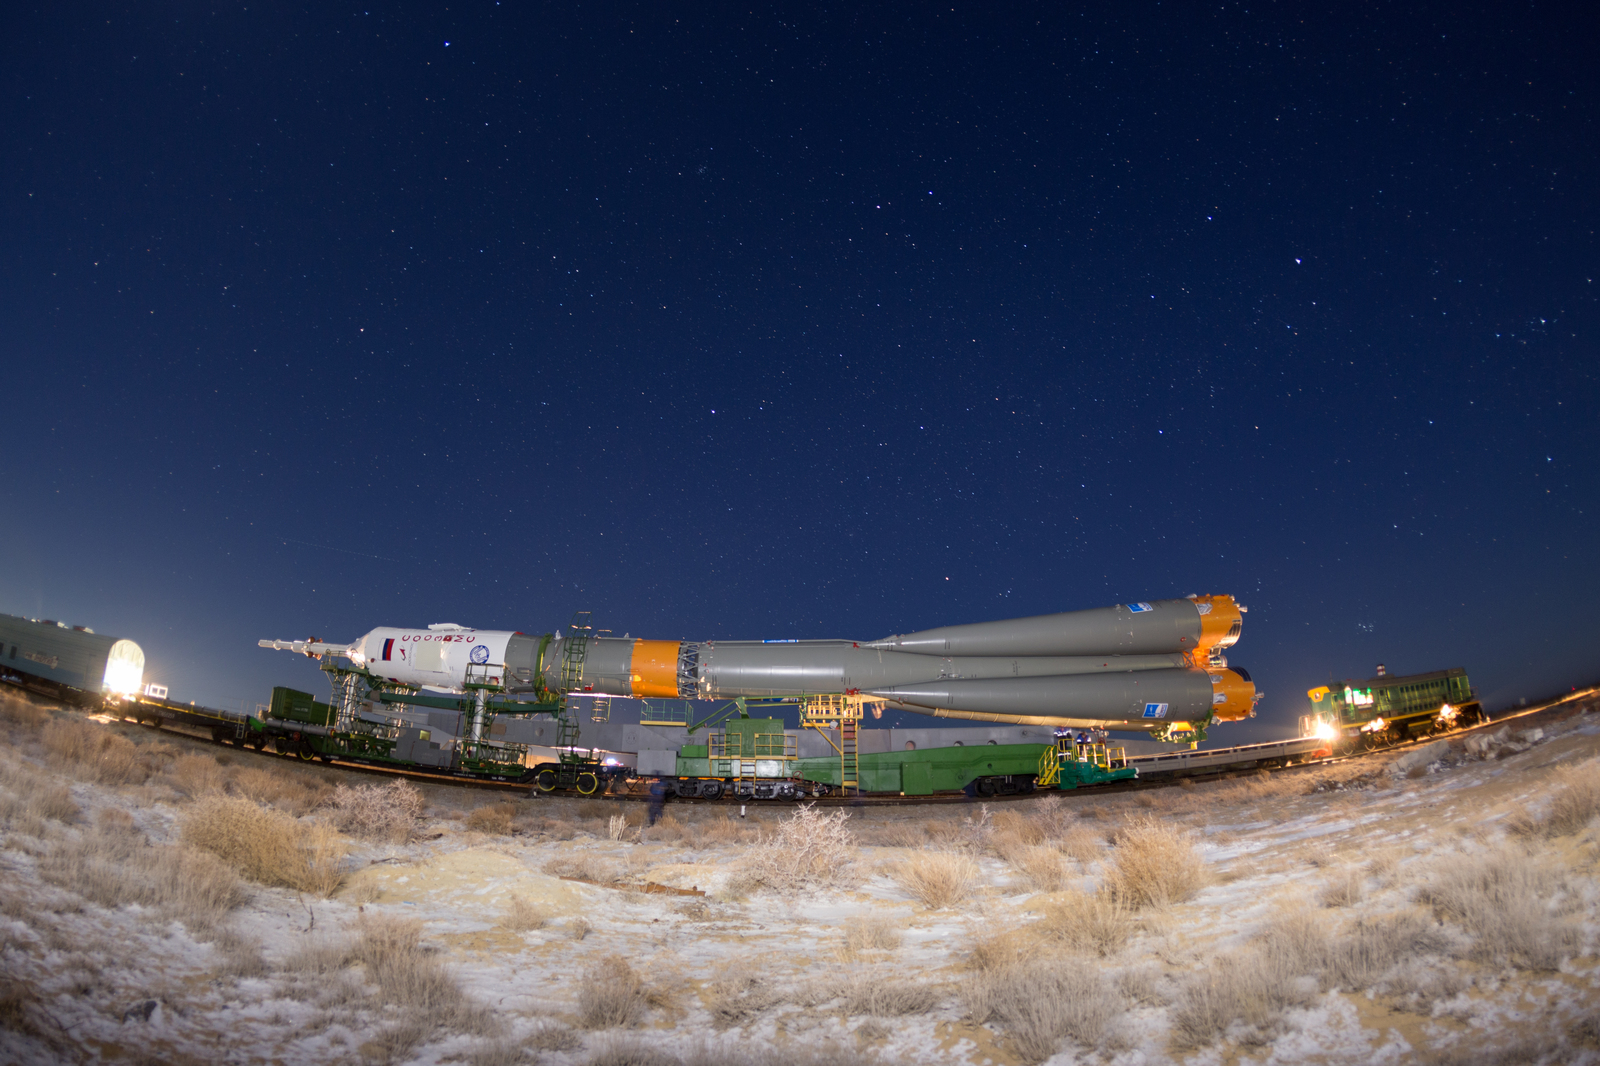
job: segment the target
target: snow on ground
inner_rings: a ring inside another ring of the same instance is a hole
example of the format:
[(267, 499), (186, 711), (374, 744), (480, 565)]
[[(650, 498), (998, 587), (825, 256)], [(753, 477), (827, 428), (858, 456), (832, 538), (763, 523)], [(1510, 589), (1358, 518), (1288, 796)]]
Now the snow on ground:
[[(1596, 824), (1557, 836), (1538, 829), (1573, 767), (1599, 781), (1600, 719), (1591, 700), (1544, 713), (1534, 729), (1513, 723), (1472, 752), (1460, 740), (1318, 769), (1131, 794), (1069, 793), (993, 805), (853, 809), (853, 857), (835, 884), (783, 893), (751, 883), (746, 858), (792, 807), (670, 807), (663, 825), (641, 831), (644, 804), (612, 800), (522, 799), (465, 787), (424, 785), (424, 811), (404, 841), (351, 838), (332, 897), (245, 881), (241, 901), (214, 920), (185, 915), (181, 906), (62, 880), (60, 856), (108, 834), (173, 851), (202, 796), (242, 792), (307, 821), (328, 816), (331, 787), (369, 785), (375, 778), (216, 746), (109, 721), (94, 725), (136, 744), (146, 774), (66, 757), (51, 724), (79, 716), (7, 702), (0, 890), (0, 1062), (433, 1063), (911, 1062), (993, 1064), (1097, 1062), (1111, 1064), (1600, 1062), (1600, 977)], [(1059, 938), (1049, 923), (1111, 897), (1123, 826), (1143, 819), (1184, 830), (1205, 871), (1193, 898), (1121, 913), (1125, 932), (1104, 955)], [(1012, 1002), (976, 1025), (973, 991), (987, 980), (983, 950), (1015, 935), (1042, 990), (1085, 976), (1104, 998), (1106, 1017), (1029, 1046), (1022, 1029), (1029, 1004)], [(395, 993), (375, 956), (353, 957), (343, 949), (395, 920), (420, 922), (421, 940), (468, 1006), (433, 986)], [(1438, 894), (1462, 870), (1544, 870), (1540, 899), (1504, 897), (1494, 913), (1522, 916), (1499, 932), (1450, 913)], [(977, 860), (980, 880), (966, 900), (933, 910), (904, 886), (901, 863), (949, 851)], [(1385, 921), (1416, 940), (1349, 988), (1331, 977), (1395, 947), (1358, 934)], [(1069, 882), (1060, 893), (1035, 892), (1020, 857), (1029, 845), (1059, 856)], [(637, 988), (624, 1026), (596, 1029), (595, 989)], [(1543, 964), (1504, 954), (1494, 939), (1554, 946)], [(933, 990), (896, 1008), (867, 994), (913, 985)], [(70, 804), (46, 802), (62, 786)]]

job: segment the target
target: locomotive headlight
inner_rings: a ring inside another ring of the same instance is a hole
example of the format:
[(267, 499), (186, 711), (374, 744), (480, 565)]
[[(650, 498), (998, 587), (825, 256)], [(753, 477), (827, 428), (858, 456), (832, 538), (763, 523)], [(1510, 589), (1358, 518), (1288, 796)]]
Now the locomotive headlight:
[(1338, 738), (1338, 731), (1328, 720), (1319, 718), (1313, 730), (1313, 736), (1318, 739), (1331, 741)]
[(1360, 731), (1366, 733), (1376, 733), (1381, 732), (1387, 728), (1387, 722), (1381, 718), (1376, 718), (1360, 727)]

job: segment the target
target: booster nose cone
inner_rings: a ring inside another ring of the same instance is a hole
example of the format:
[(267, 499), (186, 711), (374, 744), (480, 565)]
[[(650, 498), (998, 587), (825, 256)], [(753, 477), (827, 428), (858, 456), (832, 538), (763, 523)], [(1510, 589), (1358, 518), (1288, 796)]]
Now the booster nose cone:
[(1212, 713), (1215, 719), (1222, 721), (1240, 721), (1253, 716), (1255, 705), (1259, 697), (1256, 688), (1247, 671), (1236, 666), (1210, 671), (1212, 690)]

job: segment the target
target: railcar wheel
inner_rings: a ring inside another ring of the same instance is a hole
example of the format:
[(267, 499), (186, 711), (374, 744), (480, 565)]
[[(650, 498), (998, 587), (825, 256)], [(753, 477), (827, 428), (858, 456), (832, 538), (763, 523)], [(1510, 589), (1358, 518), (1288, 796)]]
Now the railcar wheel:
[(576, 775), (575, 788), (581, 794), (587, 796), (592, 795), (599, 789), (599, 777), (594, 773), (587, 770)]
[(266, 748), (268, 741), (265, 735), (259, 735), (252, 739), (252, 746), (257, 753), (262, 752)]
[(553, 769), (546, 768), (538, 771), (534, 778), (535, 787), (542, 792), (553, 792), (557, 786), (558, 776)]
[(721, 797), (723, 790), (723, 784), (719, 781), (707, 781), (702, 784), (701, 791), (701, 795), (705, 798), (714, 800)]

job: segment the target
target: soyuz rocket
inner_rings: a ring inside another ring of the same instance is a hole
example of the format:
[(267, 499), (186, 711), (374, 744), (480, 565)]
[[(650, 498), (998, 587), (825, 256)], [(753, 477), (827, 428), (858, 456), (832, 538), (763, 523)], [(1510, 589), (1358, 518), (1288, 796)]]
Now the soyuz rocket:
[(347, 657), (376, 681), (461, 692), (468, 676), (514, 693), (565, 692), (615, 696), (714, 699), (842, 694), (882, 701), (889, 706), (931, 716), (990, 722), (1134, 731), (1159, 729), (1175, 722), (1236, 721), (1252, 716), (1259, 696), (1247, 671), (1229, 666), (1222, 653), (1239, 638), (1245, 608), (1228, 595), (1200, 595), (1024, 618), (943, 627), (868, 641), (838, 640), (685, 641), (583, 636), (582, 654), (569, 644), (577, 634), (482, 631), (454, 625), (434, 625), (424, 629), (378, 628), (347, 645), (299, 641), (259, 641), (261, 647)]

